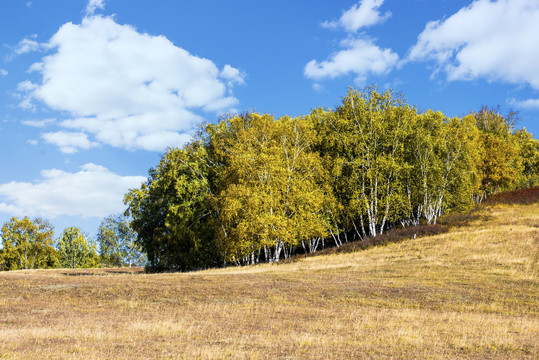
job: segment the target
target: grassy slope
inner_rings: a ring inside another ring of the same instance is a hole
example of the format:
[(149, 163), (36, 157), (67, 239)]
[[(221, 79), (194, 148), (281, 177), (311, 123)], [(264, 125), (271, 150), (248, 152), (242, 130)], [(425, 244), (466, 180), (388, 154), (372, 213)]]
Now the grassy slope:
[(182, 274), (121, 274), (108, 270), (61, 270), (19, 271), (0, 274), (0, 358), (288, 358), (331, 359), (358, 358), (539, 358), (539, 187), (534, 190), (494, 199), (473, 214), (445, 219), (444, 231), (436, 235), (420, 237), (365, 250), (302, 258), (285, 264), (222, 269)]

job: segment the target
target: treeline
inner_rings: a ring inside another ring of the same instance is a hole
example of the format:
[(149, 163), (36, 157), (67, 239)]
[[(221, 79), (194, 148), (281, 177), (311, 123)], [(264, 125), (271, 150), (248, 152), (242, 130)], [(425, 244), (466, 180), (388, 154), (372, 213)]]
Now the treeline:
[(3, 225), (0, 233), (3, 247), (0, 251), (0, 270), (42, 269), (49, 268), (76, 268), (115, 267), (137, 265), (144, 265), (146, 260), (144, 255), (135, 243), (135, 235), (129, 224), (128, 219), (120, 215), (104, 218), (99, 228), (96, 240), (92, 239), (76, 227), (67, 227), (59, 237), (55, 239), (53, 226), (47, 221), (39, 218), (31, 220), (27, 217), (20, 219), (14, 217)]
[(350, 89), (340, 105), (333, 110), (315, 109), (307, 116), (275, 118), (271, 115), (254, 113), (226, 117), (202, 129), (192, 142), (181, 148), (169, 149), (162, 157), (158, 167), (150, 169), (148, 180), (138, 189), (130, 190), (125, 199), (138, 246), (147, 254), (147, 268), (152, 271), (197, 269), (230, 264), (250, 264), (264, 261), (275, 262), (296, 252), (313, 252), (330, 244), (339, 246), (343, 243), (381, 234), (391, 227), (433, 223), (444, 213), (466, 209), (492, 193), (539, 184), (539, 143), (525, 129), (515, 130), (516, 113), (500, 116), (499, 111), (485, 107), (461, 118), (448, 118), (439, 112), (418, 110), (406, 102), (404, 98), (390, 91), (382, 93), (371, 87), (361, 91)]

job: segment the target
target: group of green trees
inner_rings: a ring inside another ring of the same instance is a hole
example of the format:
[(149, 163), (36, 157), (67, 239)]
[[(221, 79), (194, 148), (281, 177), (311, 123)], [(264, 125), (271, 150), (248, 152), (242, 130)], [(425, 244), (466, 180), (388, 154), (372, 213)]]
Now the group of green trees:
[(335, 110), (316, 109), (306, 116), (275, 118), (267, 114), (250, 113), (227, 117), (202, 129), (193, 141), (181, 148), (170, 148), (162, 157), (157, 167), (150, 169), (148, 179), (140, 188), (130, 190), (124, 199), (132, 219), (131, 226), (137, 235), (137, 244), (147, 255), (149, 271), (185, 270), (232, 264), (249, 264), (261, 261), (276, 261), (297, 251), (312, 252), (329, 244), (339, 246), (344, 242), (380, 235), (390, 227), (434, 223), (441, 214), (470, 207), (491, 193), (522, 187), (530, 187), (539, 183), (539, 143), (525, 129), (515, 130), (516, 114), (500, 115), (497, 109), (483, 108), (460, 118), (447, 118), (441, 113), (430, 110), (420, 112), (392, 91), (378, 92), (373, 86), (361, 91), (350, 89)]
[(137, 189), (131, 189), (125, 196), (126, 214), (104, 218), (94, 241), (74, 226), (67, 229), (55, 240), (52, 226), (47, 221), (13, 218), (1, 228), (0, 270), (66, 267), (127, 266), (145, 264), (150, 271), (181, 271), (233, 264), (252, 264), (260, 261), (275, 262), (296, 252), (312, 253), (318, 249), (381, 234), (391, 227), (436, 223), (439, 216), (447, 212), (464, 210), (481, 201), (490, 193), (539, 185), (539, 142), (524, 129), (515, 130), (516, 113), (501, 116), (499, 110), (486, 107), (462, 117), (448, 118), (440, 112), (418, 110), (392, 91), (380, 92), (372, 86), (361, 91), (350, 89), (340, 105), (331, 111), (319, 108), (304, 116), (275, 118), (268, 114), (249, 113), (224, 117), (216, 124), (206, 125), (184, 148), (171, 148), (162, 157), (157, 167), (150, 169), (148, 179)]
[(2, 248), (0, 250), (0, 270), (40, 269), (45, 268), (89, 268), (101, 266), (122, 266), (141, 265), (145, 264), (145, 257), (134, 243), (135, 235), (131, 229), (128, 220), (123, 216), (118, 215), (104, 218), (98, 231), (97, 240), (93, 240), (86, 235), (77, 227), (67, 227), (58, 238), (54, 238), (54, 228), (45, 220), (37, 218), (32, 221), (27, 217), (20, 219), (14, 217), (3, 225), (1, 229)]

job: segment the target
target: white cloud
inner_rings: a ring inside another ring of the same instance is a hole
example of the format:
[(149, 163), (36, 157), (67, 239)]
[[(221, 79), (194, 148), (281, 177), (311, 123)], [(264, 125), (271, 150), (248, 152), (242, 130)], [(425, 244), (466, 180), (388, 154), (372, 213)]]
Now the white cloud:
[(171, 144), (183, 144), (188, 142), (191, 138), (191, 134), (182, 134), (171, 132), (162, 131), (164, 132), (155, 132), (145, 135), (140, 136), (136, 138), (136, 145), (141, 148), (157, 151), (162, 150), (162, 143)]
[(500, 0), (493, 2), (486, 0), (478, 0), (460, 10), (449, 18), (428, 23), (423, 32), (419, 35), (417, 43), (410, 49), (409, 60), (414, 61), (434, 60), (438, 65), (438, 69), (446, 72), (448, 81), (484, 78), (490, 81), (499, 81), (518, 84), (530, 84), (535, 90), (539, 89), (539, 67), (537, 63), (539, 56), (539, 2), (535, 0)]
[(328, 28), (336, 28), (341, 27), (349, 32), (357, 32), (359, 29), (381, 23), (388, 19), (391, 15), (389, 11), (383, 14), (379, 13), (379, 9), (385, 0), (361, 0), (359, 3), (354, 5), (342, 14), (338, 21), (325, 21), (321, 26)]
[(20, 91), (30, 92), (38, 88), (38, 85), (35, 84), (30, 81), (26, 80), (19, 83), (18, 82), (17, 89)]
[[(132, 149), (163, 150), (168, 146), (180, 146), (188, 139), (198, 121), (202, 120), (201, 112), (230, 112), (239, 101), (231, 94), (233, 83), (242, 83), (244, 75), (228, 64), (221, 70), (210, 60), (198, 57), (175, 45), (163, 36), (154, 36), (138, 32), (131, 26), (117, 24), (111, 17), (93, 16), (84, 18), (80, 25), (69, 23), (63, 25), (46, 45), (55, 52), (30, 67), (32, 71), (39, 72), (42, 76), (41, 83), (22, 82), (19, 87), (30, 99), (41, 101), (52, 109), (67, 112), (71, 118), (59, 124), (65, 128), (91, 135), (97, 141), (117, 147)], [(28, 106), (28, 100), (23, 105)]]
[(24, 216), (20, 209), (14, 206), (3, 203), (0, 203), (0, 213), (12, 214), (16, 216)]
[(97, 9), (104, 9), (104, 0), (89, 0), (86, 7), (86, 14), (89, 15), (93, 15)]
[(518, 108), (520, 108), (532, 110), (538, 110), (539, 108), (539, 99), (534, 99), (518, 100), (514, 98), (512, 98), (508, 100), (509, 104)]
[(243, 84), (245, 75), (237, 69), (227, 64), (226, 64), (221, 72), (220, 76), (224, 79), (228, 80), (231, 84)]
[(313, 90), (315, 90), (317, 92), (323, 92), (325, 90), (324, 86), (318, 83), (314, 83), (312, 86)]
[(80, 172), (70, 173), (55, 169), (42, 171), (42, 178), (36, 183), (22, 182), (12, 182), (0, 185), (0, 198), (4, 201), (0, 203), (0, 212), (16, 216), (38, 216), (53, 218), (63, 215), (89, 217), (104, 217), (110, 214), (119, 212), (124, 209), (123, 196), (130, 188), (138, 187), (146, 178), (139, 176), (121, 176), (111, 172), (104, 167), (89, 163), (81, 167)]
[(304, 73), (306, 77), (317, 80), (328, 78), (332, 79), (344, 75), (352, 73), (356, 75), (356, 81), (363, 82), (369, 74), (373, 74), (380, 75), (389, 72), (397, 63), (398, 59), (398, 55), (389, 49), (382, 49), (374, 44), (371, 40), (358, 38), (342, 40), (341, 45), (344, 49), (334, 54), (327, 61), (318, 62), (315, 60), (310, 61), (304, 68)]
[[(304, 76), (318, 81), (327, 78), (332, 79), (337, 77), (351, 74), (355, 75), (356, 84), (363, 84), (369, 75), (382, 75), (387, 73), (398, 64), (399, 56), (388, 48), (383, 49), (376, 45), (373, 40), (363, 34), (354, 34), (360, 29), (382, 23), (392, 15), (388, 12), (381, 14), (379, 10), (385, 0), (362, 0), (343, 13), (338, 21), (325, 21), (322, 26), (328, 28), (342, 28), (349, 33), (347, 39), (341, 40), (340, 45), (342, 49), (332, 54), (327, 60), (319, 62), (315, 59), (308, 62), (304, 68)], [(321, 84), (317, 83), (312, 86), (315, 91), (321, 91), (323, 88)]]
[(24, 120), (20, 122), (23, 124), (29, 126), (38, 128), (42, 128), (55, 123), (56, 119), (52, 118), (48, 118), (50, 119), (32, 120)]
[(87, 134), (80, 132), (70, 132), (61, 131), (55, 132), (44, 133), (40, 136), (48, 143), (56, 145), (60, 148), (60, 151), (67, 154), (71, 154), (76, 152), (80, 149), (88, 150), (89, 149), (98, 146), (99, 144), (95, 142), (89, 141)]
[(35, 111), (35, 106), (32, 102), (32, 100), (30, 96), (24, 96), (18, 106), (23, 109), (31, 111)]
[(0, 77), (4, 77), (8, 75), (8, 71), (4, 69), (1, 69), (0, 67)]
[(19, 82), (17, 86), (18, 91), (22, 92), (23, 94), (19, 96), (22, 99), (19, 104), (19, 107), (23, 109), (35, 111), (35, 106), (32, 101), (32, 97), (31, 92), (38, 88), (38, 86), (30, 81), (26, 81)]
[(44, 46), (35, 40), (34, 39), (38, 36), (34, 35), (33, 35), (29, 38), (25, 38), (18, 43), (15, 47), (14, 52), (15, 55), (20, 55), (39, 50)]

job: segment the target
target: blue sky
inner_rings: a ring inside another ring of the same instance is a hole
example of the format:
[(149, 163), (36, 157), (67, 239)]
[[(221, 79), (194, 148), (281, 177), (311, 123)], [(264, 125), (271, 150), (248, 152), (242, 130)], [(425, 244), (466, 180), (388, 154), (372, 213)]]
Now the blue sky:
[(519, 110), (521, 127), (526, 127), (537, 139), (539, 120), (539, 0), (462, 1), (458, 0), (267, 1), (171, 0), (24, 0), (0, 2), (0, 136), (1, 156), (0, 189), (0, 225), (14, 216), (43, 217), (55, 225), (57, 235), (67, 226), (78, 226), (93, 237), (102, 218), (123, 211), (122, 195), (130, 188), (139, 186), (166, 148), (184, 144), (202, 121), (215, 122), (221, 114), (254, 110), (278, 115), (302, 115), (317, 107), (334, 108), (350, 86), (359, 87), (372, 84), (402, 92), (410, 103), (421, 109), (437, 109), (449, 116), (462, 116), (483, 106), (500, 106), (502, 112)]

